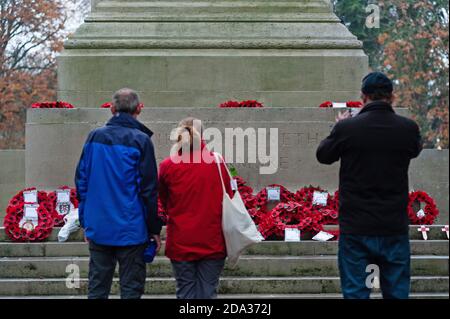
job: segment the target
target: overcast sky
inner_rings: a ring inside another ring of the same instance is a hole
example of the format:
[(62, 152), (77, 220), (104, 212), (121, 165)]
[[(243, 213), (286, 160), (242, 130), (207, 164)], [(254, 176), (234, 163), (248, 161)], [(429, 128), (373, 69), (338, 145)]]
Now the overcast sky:
[(68, 10), (70, 13), (69, 19), (67, 23), (67, 29), (70, 33), (71, 32), (75, 31), (82, 22), (87, 12), (85, 12), (82, 8), (81, 4), (84, 3), (90, 3), (90, 1), (84, 0), (65, 0)]

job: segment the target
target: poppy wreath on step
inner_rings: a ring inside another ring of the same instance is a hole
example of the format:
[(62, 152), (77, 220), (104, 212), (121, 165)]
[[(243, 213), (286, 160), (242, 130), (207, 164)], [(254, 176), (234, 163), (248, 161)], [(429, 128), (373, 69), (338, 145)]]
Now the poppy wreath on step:
[[(297, 202), (304, 204), (311, 207), (315, 207), (318, 205), (313, 205), (313, 202), (314, 192), (328, 193), (327, 191), (319, 187), (317, 187), (310, 185), (311, 186), (301, 188), (295, 193), (294, 197)], [(328, 194), (327, 203), (326, 207), (330, 207), (334, 205), (333, 201), (333, 197)]]
[[(322, 221), (321, 221), (323, 225), (334, 225), (338, 224), (338, 213), (337, 204), (334, 196), (330, 194), (325, 190), (319, 187), (315, 187), (310, 185), (310, 186), (299, 189), (295, 194), (295, 200), (299, 203), (305, 205), (311, 212), (318, 213), (322, 215)], [(314, 196), (314, 192), (328, 193), (327, 200), (327, 204), (324, 206), (318, 205), (314, 205), (313, 200)]]
[(42, 241), (49, 237), (53, 228), (54, 223), (51, 214), (47, 208), (48, 206), (47, 194), (42, 191), (38, 191), (37, 195), (38, 199), (38, 206), (37, 210), (38, 220), (37, 226), (30, 222), (26, 221), (21, 224), (21, 222), (24, 216), (24, 208), (27, 203), (24, 202), (23, 191), (29, 191), (36, 190), (36, 188), (28, 188), (21, 191), (11, 199), (7, 208), (4, 220), (5, 233), (12, 241), (19, 242), (25, 242)]
[(286, 203), (279, 203), (272, 211), (268, 213), (268, 217), (273, 219), (275, 227), (273, 229), (273, 235), (280, 239), (284, 239), (284, 233), (286, 228), (294, 228), (301, 229), (302, 223), (300, 220), (300, 210), (302, 209), (301, 205), (295, 202), (288, 202)]
[(271, 239), (280, 240), (284, 239), (284, 233), (287, 228), (291, 228), (298, 229), (302, 232), (309, 233), (313, 236), (324, 229), (322, 223), (323, 217), (321, 213), (313, 210), (309, 207), (303, 204), (296, 202), (290, 201), (285, 203), (282, 202), (278, 204), (269, 212), (260, 217), (260, 222), (258, 226), (258, 229), (265, 239)]
[(267, 204), (269, 203), (267, 193), (267, 188), (272, 188), (279, 187), (280, 189), (280, 202), (284, 203), (291, 202), (295, 201), (295, 197), (293, 193), (291, 192), (285, 187), (281, 185), (277, 184), (272, 184), (267, 187), (263, 189), (256, 195), (255, 202), (255, 207), (263, 212), (267, 212)]
[[(438, 215), (439, 215), (439, 211), (433, 198), (423, 191), (419, 190), (417, 191), (413, 191), (409, 193), (409, 200), (407, 209), (409, 218), (412, 225), (432, 225), (435, 221)], [(425, 206), (417, 211), (417, 206), (420, 206), (421, 202), (425, 204)]]
[[(69, 209), (66, 213), (66, 214), (62, 214), (58, 211), (57, 200), (57, 192), (56, 191), (48, 193), (48, 201), (49, 205), (47, 208), (49, 212), (51, 212), (52, 217), (54, 221), (54, 226), (57, 227), (62, 226), (65, 224), (64, 217), (65, 215), (70, 212), (70, 207)], [(71, 188), (67, 186), (62, 186), (58, 189), (63, 190), (70, 190), (70, 201), (72, 206), (73, 204), (73, 208), (78, 208), (79, 203), (77, 197), (77, 192), (75, 188)]]

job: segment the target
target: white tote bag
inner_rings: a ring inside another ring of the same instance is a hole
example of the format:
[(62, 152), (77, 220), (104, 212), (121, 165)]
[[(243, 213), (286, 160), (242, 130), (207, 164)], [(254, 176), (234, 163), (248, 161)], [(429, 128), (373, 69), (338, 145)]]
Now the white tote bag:
[[(223, 203), (222, 226), (225, 239), (229, 266), (234, 267), (238, 262), (240, 256), (245, 249), (253, 244), (258, 243), (264, 240), (248, 212), (242, 199), (238, 191), (236, 191), (233, 198), (230, 198), (225, 187), (220, 164), (222, 162), (220, 154), (214, 153), (215, 160), (218, 168), (222, 186), (223, 188)], [(228, 173), (231, 177), (230, 173), (227, 168)]]

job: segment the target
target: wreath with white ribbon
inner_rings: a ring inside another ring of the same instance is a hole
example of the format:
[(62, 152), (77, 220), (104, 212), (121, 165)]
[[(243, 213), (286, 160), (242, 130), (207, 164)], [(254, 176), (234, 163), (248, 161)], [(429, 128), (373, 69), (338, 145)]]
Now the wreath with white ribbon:
[[(48, 209), (47, 193), (41, 191), (37, 191), (36, 188), (29, 188), (21, 191), (11, 199), (7, 208), (4, 220), (5, 233), (12, 241), (21, 242), (29, 242), (45, 240), (51, 233), (54, 224), (53, 219)], [(30, 201), (26, 201), (30, 193), (32, 197), (35, 196), (36, 200)]]
[(65, 186), (61, 186), (58, 190), (48, 193), (48, 201), (51, 205), (49, 211), (51, 212), (54, 222), (54, 227), (63, 226), (65, 222), (64, 217), (68, 214), (74, 209), (78, 208), (78, 202), (76, 189)]
[[(435, 202), (434, 199), (425, 192), (420, 190), (410, 192), (409, 197), (408, 207), (407, 208), (408, 214), (411, 224), (416, 225), (432, 225), (435, 221), (438, 215), (439, 215), (439, 211)], [(423, 206), (423, 208), (420, 207)]]

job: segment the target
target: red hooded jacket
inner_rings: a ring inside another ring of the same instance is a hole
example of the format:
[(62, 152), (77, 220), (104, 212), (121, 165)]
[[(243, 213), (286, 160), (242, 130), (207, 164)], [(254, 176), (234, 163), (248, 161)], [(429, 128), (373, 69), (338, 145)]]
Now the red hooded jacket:
[[(205, 259), (221, 259), (226, 257), (226, 248), (222, 228), (222, 208), (223, 190), (217, 165), (211, 152), (207, 151), (203, 146), (204, 152), (209, 158), (206, 162), (203, 157), (199, 163), (184, 161), (176, 164), (170, 157), (161, 162), (159, 173), (159, 194), (161, 202), (167, 213), (167, 232), (165, 253), (168, 258), (175, 261), (193, 261)], [(233, 196), (230, 178), (223, 163), (221, 163), (222, 174), (228, 195)], [(199, 156), (199, 151), (194, 151), (191, 157)]]

